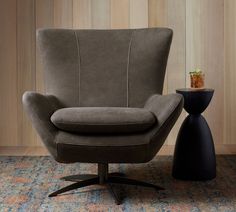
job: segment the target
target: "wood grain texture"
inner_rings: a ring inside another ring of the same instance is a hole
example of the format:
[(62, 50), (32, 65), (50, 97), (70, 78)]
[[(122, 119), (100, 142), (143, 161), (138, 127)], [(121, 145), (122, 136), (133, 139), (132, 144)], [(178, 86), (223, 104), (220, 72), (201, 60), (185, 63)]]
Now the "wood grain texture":
[(229, 144), (236, 144), (236, 93), (235, 89), (236, 77), (236, 12), (235, 14), (236, 8), (236, 0), (225, 0), (224, 11), (225, 16), (224, 27), (224, 31), (225, 59), (225, 73), (224, 86), (225, 90), (224, 113), (224, 143)]
[(149, 0), (148, 3), (148, 26), (151, 27), (166, 27), (168, 24), (168, 15), (167, 11), (168, 7), (168, 0)]
[(92, 23), (92, 28), (95, 29), (109, 29), (110, 27), (110, 0), (98, 0), (100, 1), (95, 0), (91, 0), (91, 5)]
[(0, 25), (1, 29), (0, 38), (0, 99), (0, 111), (1, 115), (0, 128), (0, 143), (9, 146), (13, 146), (17, 145), (17, 83), (17, 61), (16, 54), (17, 56), (16, 31), (16, 0), (12, 0), (4, 1), (0, 0)]
[[(54, 1), (52, 0), (35, 0), (36, 8), (35, 13), (36, 11), (36, 29), (42, 28), (45, 27), (53, 27), (54, 25)], [(40, 93), (45, 93), (44, 87), (43, 70), (42, 64), (40, 59), (39, 52), (37, 46), (36, 47), (36, 70), (35, 68), (36, 74), (35, 73), (36, 77), (36, 91)], [(37, 135), (37, 145), (42, 145), (41, 139)]]
[(73, 26), (73, 0), (54, 0), (54, 27), (63, 28), (72, 28)]
[[(54, 2), (51, 0), (36, 0), (36, 29), (47, 27), (53, 27), (54, 25)], [(36, 89), (39, 93), (40, 92), (44, 93), (43, 72), (43, 70), (39, 55), (38, 48), (36, 48)]]
[(130, 8), (130, 4), (129, 0), (111, 0), (111, 27), (112, 29), (116, 29), (129, 28), (130, 19), (129, 12)]
[(91, 0), (73, 0), (73, 28), (88, 29), (90, 29), (92, 25), (91, 16)]
[[(185, 28), (186, 30), (185, 18), (186, 14), (185, 13), (186, 0), (169, 0), (164, 4), (167, 4), (167, 12), (168, 16), (167, 19), (168, 23), (167, 26), (172, 29), (174, 33), (167, 67), (167, 93), (175, 93), (177, 88), (184, 88), (186, 85), (186, 60), (185, 62), (186, 56), (186, 37)], [(183, 121), (186, 116), (186, 112), (184, 110), (179, 118), (168, 137), (167, 144), (175, 144), (176, 139), (181, 125)]]
[[(149, 0), (148, 3), (148, 26), (151, 27), (168, 27), (168, 0)], [(163, 93), (164, 95), (168, 94), (168, 65), (170, 61), (170, 59), (168, 59), (168, 62), (165, 77), (164, 82)], [(167, 145), (171, 143), (170, 139), (171, 137), (171, 135), (169, 135), (166, 140), (164, 145)]]
[[(174, 93), (177, 88), (185, 87), (185, 76), (186, 72), (185, 67), (185, 0), (181, 0), (177, 1), (173, 0), (149, 0), (149, 27), (168, 27), (174, 30), (174, 34), (172, 44), (168, 61), (165, 79), (163, 93), (166, 94), (170, 93)], [(176, 138), (181, 124), (187, 113), (183, 112), (179, 119), (172, 130), (166, 141), (166, 144), (170, 145), (175, 143)]]
[(130, 0), (130, 28), (143, 28), (148, 27), (148, 0)]
[(185, 65), (186, 51), (185, 53), (186, 48), (185, 41), (186, 41), (185, 32), (186, 25), (185, 24), (185, 0), (177, 0), (179, 1), (172, 0), (168, 0), (167, 8), (168, 18), (168, 22), (167, 26), (172, 29), (174, 33), (170, 52), (169, 56), (167, 69), (168, 75), (168, 93), (173, 93), (175, 92), (177, 88), (185, 87), (185, 75), (186, 77)]
[(209, 0), (208, 5), (206, 5), (208, 9), (207, 13), (208, 18), (208, 22), (206, 27), (207, 29), (207, 33), (208, 39), (207, 43), (209, 47), (206, 51), (207, 53), (207, 66), (208, 68), (206, 72), (206, 85), (215, 89), (214, 96), (211, 103), (206, 111), (205, 116), (211, 128), (214, 138), (215, 143), (219, 144), (223, 143), (224, 133), (223, 129), (224, 123), (224, 4), (225, 0)]
[[(203, 43), (204, 36), (200, 36), (205, 32), (205, 24), (201, 24), (204, 18), (202, 16), (205, 12), (203, 7), (203, 11), (201, 11), (200, 3), (196, 0), (188, 0), (190, 1), (186, 1), (186, 47), (187, 45), (186, 52), (186, 71), (189, 71), (197, 67), (202, 67), (203, 61), (205, 57), (203, 49), (203, 45), (199, 45), (199, 43)], [(187, 79), (188, 86), (190, 85), (189, 80), (189, 78), (185, 78)]]
[[(148, 26), (151, 27), (168, 27), (168, 0), (149, 0), (148, 3)], [(166, 71), (165, 77), (164, 81), (163, 94), (167, 94), (168, 92), (168, 71)]]
[[(189, 87), (189, 79), (188, 72), (194, 68), (198, 67), (202, 68), (206, 75), (206, 86), (215, 88), (215, 94), (211, 103), (205, 114), (212, 131), (216, 144), (236, 144), (236, 96), (235, 87), (236, 75), (235, 71), (236, 67), (236, 0), (230, 0), (103, 0), (0, 0), (0, 25), (1, 29), (0, 38), (0, 106), (2, 120), (0, 124), (0, 146), (31, 146), (40, 144), (39, 139), (35, 139), (35, 132), (32, 128), (22, 109), (21, 96), (25, 90), (36, 90), (43, 93), (44, 88), (42, 68), (35, 41), (35, 29), (44, 27), (87, 28), (107, 29), (154, 27), (169, 27), (174, 29), (174, 36), (169, 58), (164, 88), (164, 93), (173, 93), (177, 87)], [(167, 140), (169, 145), (174, 143), (180, 123), (186, 114), (182, 114)]]
[[(214, 97), (205, 114), (213, 135), (215, 143), (223, 143), (224, 110), (224, 0), (191, 0), (186, 2), (186, 12), (187, 10), (186, 23), (186, 68), (187, 72), (197, 67), (201, 68), (205, 73), (206, 87), (210, 87), (215, 89)], [(187, 79), (189, 79), (188, 75), (186, 72)], [(187, 82), (189, 87), (188, 81)]]
[(26, 117), (26, 113), (23, 111), (22, 100), (22, 96), (25, 91), (35, 90), (35, 68), (36, 63), (35, 42), (35, 0), (22, 0), (17, 2), (17, 62), (17, 111), (18, 123), (17, 121), (18, 130), (17, 145), (22, 146), (36, 146), (36, 134), (28, 117)]

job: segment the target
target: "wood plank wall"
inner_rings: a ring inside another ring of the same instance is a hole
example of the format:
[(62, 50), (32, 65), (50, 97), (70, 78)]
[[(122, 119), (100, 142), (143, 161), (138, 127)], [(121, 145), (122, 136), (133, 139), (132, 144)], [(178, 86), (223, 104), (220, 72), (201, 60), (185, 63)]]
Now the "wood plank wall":
[(236, 144), (236, 91), (235, 93), (236, 88), (235, 84), (236, 80), (236, 0), (225, 0), (224, 11), (225, 16), (224, 21), (224, 34), (225, 64), (225, 76), (224, 81), (225, 99), (224, 103), (225, 107), (224, 120), (224, 144)]
[[(196, 67), (202, 68), (206, 74), (207, 87), (215, 87), (215, 93), (212, 103), (205, 113), (213, 133), (214, 139), (217, 144), (236, 144), (236, 130), (234, 130), (236, 121), (236, 92), (234, 92), (234, 84), (236, 80), (235, 67), (236, 39), (236, 4), (234, 0), (114, 0), (0, 0), (0, 110), (1, 115), (0, 128), (0, 146), (36, 146), (41, 145), (40, 141), (23, 111), (21, 101), (22, 93), (26, 90), (44, 91), (42, 69), (35, 41), (35, 29), (43, 27), (90, 28), (111, 29), (165, 26), (174, 29), (174, 37), (165, 80), (164, 93), (173, 93), (176, 88), (189, 86), (189, 79), (188, 72)], [(184, 111), (173, 129), (165, 144), (174, 145), (177, 132), (186, 114)]]
[(215, 92), (211, 103), (205, 113), (205, 115), (212, 130), (215, 143), (219, 144), (224, 142), (223, 138), (224, 134), (223, 128), (224, 124), (224, 0), (188, 0), (186, 3), (186, 37), (187, 35), (186, 44), (186, 70), (190, 70), (196, 67), (201, 67), (205, 72), (205, 78), (207, 86), (214, 88)]

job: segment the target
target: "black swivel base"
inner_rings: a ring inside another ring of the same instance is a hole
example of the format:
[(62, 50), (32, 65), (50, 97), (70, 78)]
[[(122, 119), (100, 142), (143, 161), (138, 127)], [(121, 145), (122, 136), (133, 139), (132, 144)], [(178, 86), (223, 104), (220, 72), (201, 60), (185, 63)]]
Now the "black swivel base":
[(126, 178), (124, 174), (120, 173), (108, 173), (108, 164), (98, 164), (98, 174), (96, 175), (91, 174), (85, 175), (76, 175), (68, 176), (61, 178), (62, 180), (74, 182), (76, 183), (74, 183), (61, 189), (50, 194), (49, 197), (53, 197), (66, 192), (69, 191), (80, 188), (88, 186), (97, 184), (101, 185), (106, 186), (115, 200), (116, 204), (121, 204), (122, 200), (120, 196), (118, 194), (114, 189), (112, 185), (113, 184), (119, 184), (134, 185), (153, 188), (157, 190), (163, 190), (165, 189), (161, 187), (156, 185), (144, 182), (132, 179)]

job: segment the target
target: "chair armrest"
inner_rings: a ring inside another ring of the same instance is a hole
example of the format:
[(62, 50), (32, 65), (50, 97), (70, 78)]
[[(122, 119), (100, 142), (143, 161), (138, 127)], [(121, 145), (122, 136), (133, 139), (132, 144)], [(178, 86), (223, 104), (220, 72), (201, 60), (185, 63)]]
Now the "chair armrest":
[(181, 103), (182, 107), (183, 107), (183, 99), (182, 95), (178, 94), (174, 94), (162, 95), (155, 94), (150, 97), (145, 104), (144, 108), (145, 108), (154, 113), (158, 121), (158, 125), (161, 126), (169, 117)]
[(45, 145), (49, 151), (54, 157), (56, 153), (56, 145), (54, 141), (56, 135), (58, 131), (58, 129), (51, 123), (50, 118), (53, 113), (58, 109), (62, 107), (56, 97), (51, 95), (44, 95), (34, 92), (26, 91), (23, 95), (22, 100), (24, 108), (32, 123), (37, 132)]
[(157, 123), (154, 127), (149, 134), (150, 138), (150, 149), (149, 160), (151, 160), (156, 154), (162, 146), (164, 143), (168, 135), (182, 111), (183, 107), (183, 103), (184, 103), (182, 95), (178, 94), (160, 95), (155, 94), (148, 99), (144, 107), (150, 111), (155, 115), (157, 119)]

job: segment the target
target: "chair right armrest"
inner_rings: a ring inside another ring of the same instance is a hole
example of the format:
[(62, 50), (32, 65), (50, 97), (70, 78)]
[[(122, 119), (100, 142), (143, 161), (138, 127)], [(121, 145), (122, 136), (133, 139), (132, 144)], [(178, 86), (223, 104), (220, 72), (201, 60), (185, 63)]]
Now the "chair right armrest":
[(183, 99), (182, 95), (173, 93), (174, 94), (162, 95), (156, 94), (151, 96), (147, 101), (145, 104), (144, 108), (147, 109), (153, 113), (154, 113), (158, 121), (158, 125), (161, 126), (168, 118), (174, 111), (176, 107), (180, 104), (181, 104), (183, 108)]
[(181, 113), (183, 107), (183, 103), (184, 103), (182, 95), (178, 94), (174, 94), (162, 95), (155, 94), (148, 99), (144, 107), (144, 108), (149, 110), (150, 111), (156, 116), (157, 120), (157, 124), (153, 129), (151, 132), (150, 137), (150, 145), (151, 143), (150, 151), (149, 160), (153, 158), (162, 146), (164, 143), (170, 131)]

